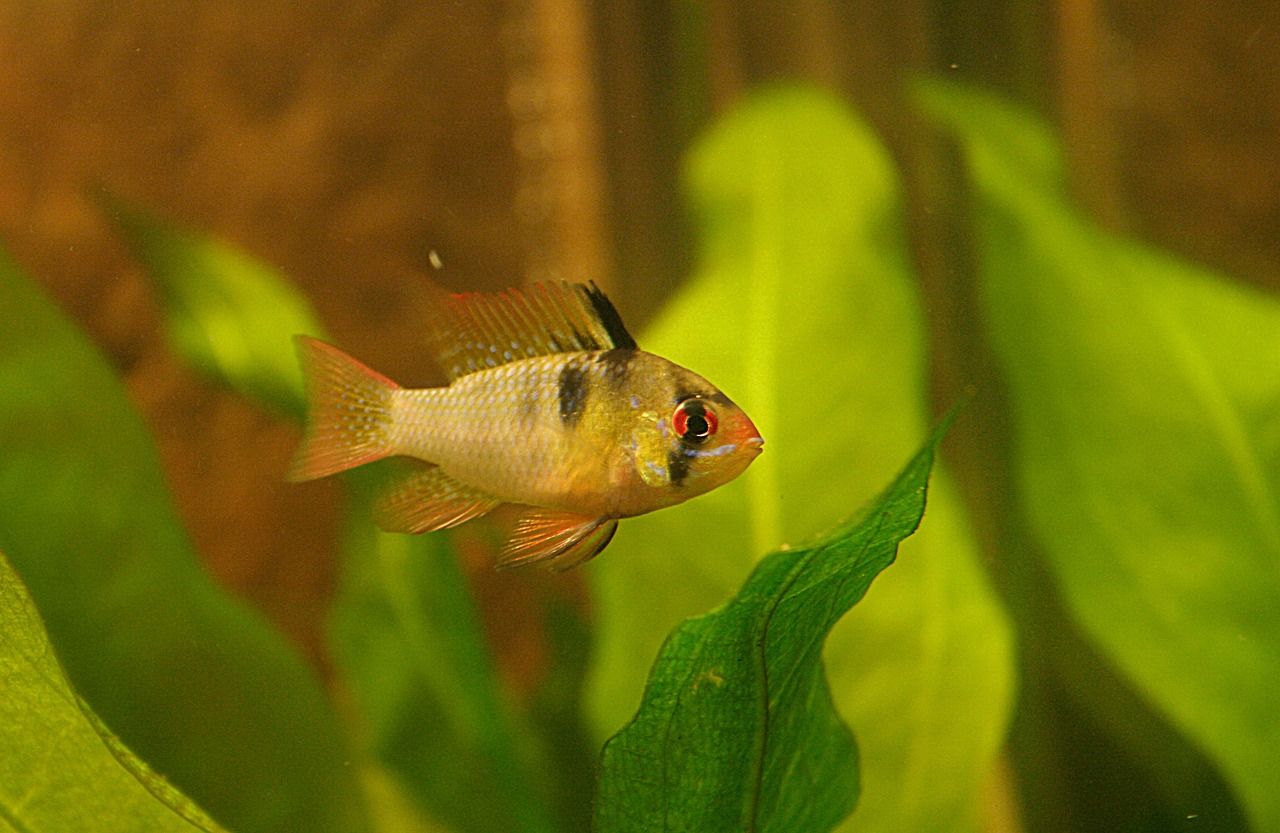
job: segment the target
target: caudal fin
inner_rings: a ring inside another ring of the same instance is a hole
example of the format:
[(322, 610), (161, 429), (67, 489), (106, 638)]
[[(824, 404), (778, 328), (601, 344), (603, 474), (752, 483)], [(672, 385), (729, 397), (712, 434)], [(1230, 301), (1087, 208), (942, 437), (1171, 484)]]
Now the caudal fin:
[(389, 456), (393, 451), (388, 435), (391, 394), (399, 386), (391, 380), (365, 366), (331, 345), (310, 337), (299, 335), (294, 338), (307, 389), (309, 412), (305, 435), (286, 477), (295, 482), (323, 477)]

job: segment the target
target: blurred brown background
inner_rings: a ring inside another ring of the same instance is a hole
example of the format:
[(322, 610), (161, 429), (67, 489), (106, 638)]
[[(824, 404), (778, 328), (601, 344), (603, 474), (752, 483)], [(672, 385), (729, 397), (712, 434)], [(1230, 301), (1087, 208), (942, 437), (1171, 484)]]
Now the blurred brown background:
[[(991, 372), (974, 343), (965, 234), (950, 225), (963, 192), (949, 150), (936, 142), (905, 105), (900, 85), (913, 71), (931, 71), (1002, 89), (1055, 118), (1067, 143), (1080, 203), (1102, 223), (1149, 239), (1275, 291), (1280, 285), (1280, 4), (1073, 0), (1004, 4), (987, 0), (878, 2), (617, 2), (592, 6), (571, 0), (422, 3), (401, 0), (310, 3), (148, 0), (133, 3), (0, 0), (0, 240), (87, 330), (118, 368), (156, 436), (184, 518), (213, 573), (275, 620), (319, 663), (323, 612), (333, 583), (336, 489), (327, 483), (287, 486), (280, 482), (297, 430), (196, 376), (170, 353), (149, 284), (90, 199), (100, 186), (235, 243), (287, 273), (310, 296), (337, 341), (372, 365), (411, 384), (433, 378), (406, 301), (416, 271), (454, 288), (497, 287), (542, 277), (593, 278), (610, 289), (635, 330), (688, 270), (691, 244), (678, 193), (679, 156), (698, 130), (758, 80), (802, 76), (840, 90), (878, 127), (905, 168), (913, 242), (937, 348), (935, 388), (942, 399)], [(507, 611), (494, 625), (509, 667), (530, 660), (523, 594), (542, 579), (498, 577), (477, 571), (484, 600)]]

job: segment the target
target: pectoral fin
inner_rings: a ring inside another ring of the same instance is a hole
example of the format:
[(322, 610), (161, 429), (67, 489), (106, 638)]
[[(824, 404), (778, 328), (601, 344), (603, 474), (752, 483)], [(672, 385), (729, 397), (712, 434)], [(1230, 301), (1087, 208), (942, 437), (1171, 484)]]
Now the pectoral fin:
[(373, 518), (380, 528), (388, 532), (420, 533), (453, 527), (487, 513), (501, 503), (497, 499), (459, 483), (437, 466), (424, 465), (397, 482), (378, 498), (373, 508)]
[(670, 442), (656, 427), (657, 415), (653, 414), (638, 423), (632, 433), (632, 444), (634, 448), (634, 463), (637, 474), (647, 486), (655, 488), (666, 488), (672, 483), (667, 464), (669, 458)]
[(594, 517), (534, 508), (521, 518), (497, 562), (497, 568), (502, 569), (536, 563), (544, 564), (553, 572), (560, 572), (582, 564), (599, 554), (612, 539), (618, 524), (617, 519), (606, 517)]

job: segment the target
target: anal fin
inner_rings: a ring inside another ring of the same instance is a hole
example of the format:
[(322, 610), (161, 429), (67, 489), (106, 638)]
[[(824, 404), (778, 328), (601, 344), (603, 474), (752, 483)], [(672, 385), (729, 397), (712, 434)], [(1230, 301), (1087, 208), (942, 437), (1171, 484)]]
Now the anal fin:
[(485, 514), (498, 506), (501, 501), (485, 493), (475, 490), (456, 481), (437, 466), (425, 464), (401, 479), (385, 491), (376, 501), (373, 508), (373, 517), (378, 526), (386, 532), (420, 533), (453, 527)]
[(543, 509), (532, 509), (519, 520), (511, 537), (499, 557), (496, 567), (503, 569), (531, 564), (543, 564), (554, 572), (564, 571), (586, 562), (598, 555), (612, 539), (618, 524), (617, 519), (606, 517), (594, 517)]

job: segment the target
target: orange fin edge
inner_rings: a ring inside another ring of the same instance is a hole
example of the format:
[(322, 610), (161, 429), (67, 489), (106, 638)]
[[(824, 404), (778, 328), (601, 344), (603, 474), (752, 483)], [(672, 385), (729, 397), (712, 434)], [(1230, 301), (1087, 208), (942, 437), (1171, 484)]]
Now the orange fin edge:
[(594, 517), (543, 509), (533, 509), (522, 516), (497, 561), (497, 569), (506, 569), (539, 563), (554, 572), (567, 570), (585, 563), (595, 557), (608, 545), (616, 531), (619, 520), (609, 517)]

